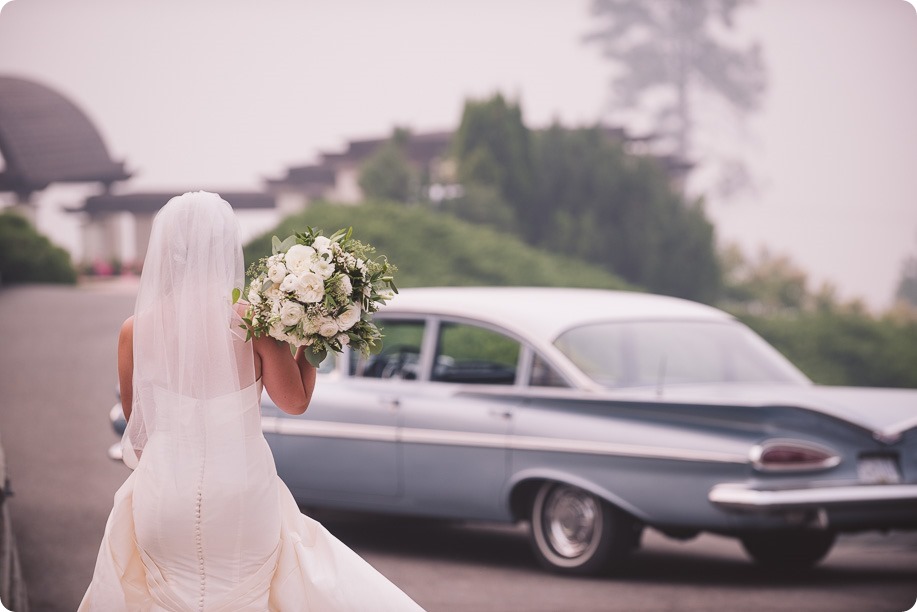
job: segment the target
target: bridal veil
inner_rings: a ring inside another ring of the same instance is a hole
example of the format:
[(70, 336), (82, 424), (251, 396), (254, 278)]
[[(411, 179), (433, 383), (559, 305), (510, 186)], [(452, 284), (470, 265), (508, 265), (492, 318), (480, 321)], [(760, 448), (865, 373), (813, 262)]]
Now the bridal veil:
[[(255, 383), (251, 343), (246, 343), (241, 319), (232, 305), (232, 290), (244, 286), (244, 269), (239, 226), (231, 206), (217, 194), (200, 191), (174, 197), (159, 211), (154, 220), (135, 308), (133, 334), (134, 367), (131, 415), (122, 442), (125, 464), (135, 468), (147, 441), (163, 423), (165, 415), (156, 413), (154, 394), (172, 395), (169, 412), (173, 415), (195, 410), (201, 404), (235, 393)], [(197, 444), (204, 431), (185, 431), (180, 443)]]

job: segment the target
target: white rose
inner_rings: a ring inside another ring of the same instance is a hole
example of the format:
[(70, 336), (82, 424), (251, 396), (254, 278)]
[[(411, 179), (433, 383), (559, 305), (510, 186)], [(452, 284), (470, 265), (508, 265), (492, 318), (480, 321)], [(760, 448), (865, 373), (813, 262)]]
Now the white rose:
[(285, 256), (285, 262), (288, 270), (297, 275), (302, 274), (310, 269), (316, 251), (311, 247), (297, 244), (291, 247), (287, 252)]
[(279, 322), (276, 322), (270, 326), (269, 335), (274, 338), (281, 341), (287, 342), (289, 341), (289, 337), (286, 333), (283, 325)]
[(280, 321), (285, 326), (292, 326), (298, 324), (304, 315), (305, 311), (302, 305), (293, 301), (285, 301), (280, 308)]
[(267, 299), (273, 303), (275, 303), (282, 299), (283, 295), (279, 288), (279, 284), (274, 284), (274, 285), (265, 291), (264, 290), (264, 295)]
[(299, 278), (294, 274), (288, 274), (283, 280), (280, 284), (279, 289), (283, 292), (290, 292), (294, 291), (298, 288), (299, 282)]
[(335, 268), (332, 262), (320, 257), (313, 263), (313, 271), (324, 279), (326, 279), (333, 275)]
[(345, 333), (339, 333), (336, 337), (336, 339), (342, 347), (349, 345), (350, 340), (349, 336)]
[(305, 272), (297, 278), (295, 290), (297, 298), (302, 302), (311, 303), (319, 302), (324, 296), (324, 283), (321, 277), (313, 272)]
[(327, 237), (323, 236), (319, 236), (315, 238), (312, 246), (316, 251), (321, 252), (327, 252), (330, 248), (331, 242)]
[(270, 266), (268, 270), (268, 276), (272, 282), (277, 283), (281, 283), (287, 275), (287, 269), (283, 262), (277, 262)]
[(329, 338), (336, 335), (340, 331), (337, 322), (333, 319), (329, 317), (323, 317), (319, 322), (319, 332), (323, 337)]
[(359, 304), (351, 304), (338, 318), (338, 323), (342, 331), (348, 330), (356, 324), (360, 320), (361, 314), (361, 310)]
[(248, 300), (250, 304), (260, 304), (262, 300), (260, 293), (253, 287), (251, 287), (248, 293)]

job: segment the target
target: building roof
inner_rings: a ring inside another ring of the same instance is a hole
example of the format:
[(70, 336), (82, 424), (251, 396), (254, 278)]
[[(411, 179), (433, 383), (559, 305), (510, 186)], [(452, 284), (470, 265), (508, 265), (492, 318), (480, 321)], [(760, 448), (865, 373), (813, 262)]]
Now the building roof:
[[(115, 194), (107, 194), (92, 196), (86, 199), (83, 207), (68, 209), (68, 212), (79, 212), (96, 213), (129, 211), (135, 213), (155, 213), (172, 198), (185, 192), (182, 191), (172, 192)], [(275, 207), (275, 200), (273, 195), (262, 193), (216, 192), (235, 209), (267, 209)]]
[(98, 130), (85, 113), (65, 96), (39, 83), (19, 78), (0, 76), (0, 150), (6, 165), (0, 172), (0, 191), (12, 191), (23, 197), (57, 182), (100, 182), (107, 185), (130, 177), (122, 162), (113, 161)]

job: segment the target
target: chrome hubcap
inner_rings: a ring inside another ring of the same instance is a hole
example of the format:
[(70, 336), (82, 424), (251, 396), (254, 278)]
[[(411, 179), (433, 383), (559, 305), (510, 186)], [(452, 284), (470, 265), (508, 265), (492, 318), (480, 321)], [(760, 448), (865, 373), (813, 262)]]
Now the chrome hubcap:
[(544, 519), (545, 534), (552, 548), (560, 555), (567, 558), (576, 558), (588, 550), (593, 542), (600, 510), (594, 497), (582, 491), (564, 486), (558, 486), (549, 495), (545, 502), (543, 515)]

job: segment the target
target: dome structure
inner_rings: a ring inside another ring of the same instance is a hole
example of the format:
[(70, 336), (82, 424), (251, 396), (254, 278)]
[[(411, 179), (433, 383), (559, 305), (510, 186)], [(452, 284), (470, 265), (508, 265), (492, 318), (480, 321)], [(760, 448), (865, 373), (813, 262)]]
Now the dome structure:
[(27, 200), (32, 193), (43, 189), (54, 183), (68, 183), (99, 182), (107, 186), (130, 177), (122, 162), (113, 161), (99, 132), (87, 115), (73, 102), (57, 91), (33, 81), (9, 76), (0, 76), (0, 151), (6, 166), (0, 172), (0, 191), (13, 192), (22, 200)]

